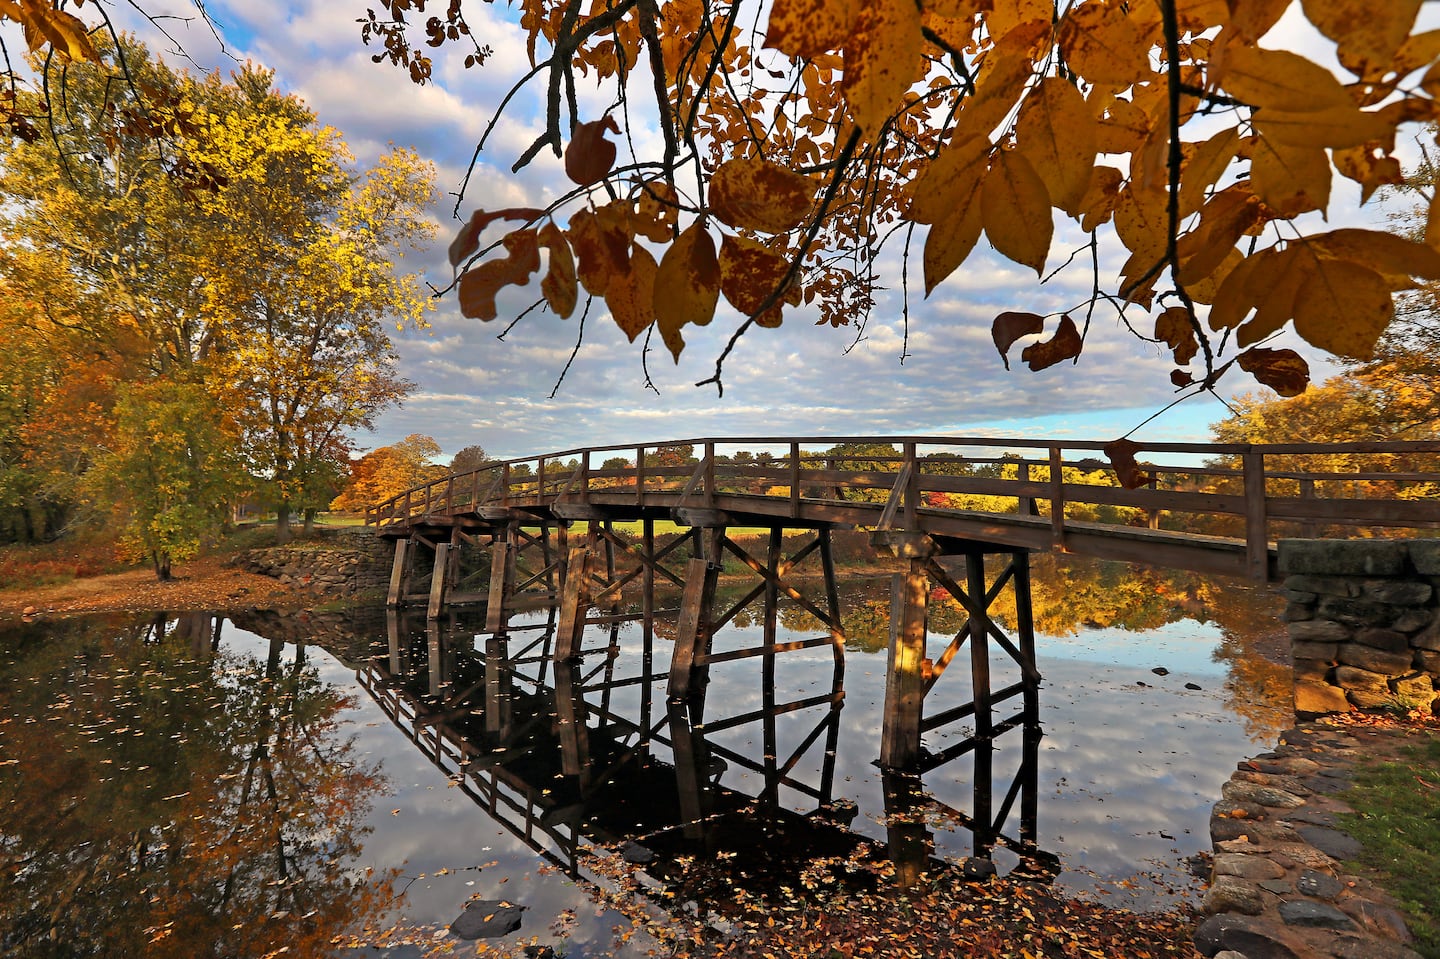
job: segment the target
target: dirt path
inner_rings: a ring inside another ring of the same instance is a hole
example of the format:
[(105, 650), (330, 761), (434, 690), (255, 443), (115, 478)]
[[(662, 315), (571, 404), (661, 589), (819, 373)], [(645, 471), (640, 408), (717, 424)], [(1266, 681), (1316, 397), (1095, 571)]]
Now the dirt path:
[(172, 582), (159, 582), (151, 569), (140, 569), (86, 578), (52, 586), (20, 588), (0, 588), (0, 621), (37, 616), (113, 611), (178, 610), (220, 610), (246, 606), (300, 609), (313, 598), (274, 579), (225, 565), (223, 557), (202, 557), (177, 567)]

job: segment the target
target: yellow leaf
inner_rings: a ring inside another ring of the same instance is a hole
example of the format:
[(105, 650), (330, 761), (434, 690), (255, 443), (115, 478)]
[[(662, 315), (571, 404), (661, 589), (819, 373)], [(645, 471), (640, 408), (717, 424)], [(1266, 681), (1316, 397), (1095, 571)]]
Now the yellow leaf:
[(1038, 21), (1049, 24), (1054, 10), (1053, 0), (994, 0), (992, 8), (986, 19), (986, 23), (992, 40), (998, 42), (1013, 31), (1023, 25)]
[(1337, 107), (1353, 107), (1353, 102), (1337, 78), (1323, 67), (1297, 54), (1286, 51), (1232, 44), (1227, 47), (1218, 77), (1212, 77), (1212, 82), (1218, 81), (1231, 95), (1253, 106), (1300, 113), (1312, 112)]
[(900, 104), (904, 92), (922, 76), (924, 71), (923, 42), (920, 11), (913, 0), (871, 0), (860, 7), (850, 35), (844, 45), (843, 91), (852, 116), (859, 127), (869, 134), (876, 134)]
[(1119, 192), (1114, 211), (1114, 221), (1117, 234), (1126, 248), (1137, 254), (1145, 254), (1156, 260), (1163, 256), (1168, 246), (1169, 219), (1168, 212), (1168, 194), (1165, 190), (1140, 188), (1133, 181)]
[(1093, 232), (1099, 227), (1110, 220), (1113, 214), (1124, 177), (1120, 170), (1110, 166), (1098, 165), (1092, 170), (1089, 184), (1080, 204), (1082, 215), (1081, 228), (1087, 232)]
[(654, 294), (657, 265), (652, 255), (645, 249), (637, 245), (632, 249), (629, 259), (629, 268), (611, 278), (605, 296), (606, 303), (617, 325), (632, 342), (655, 320)]
[(1321, 260), (1299, 287), (1294, 304), (1294, 324), (1296, 332), (1309, 343), (1338, 356), (1367, 360), (1373, 356), (1374, 344), (1394, 317), (1394, 304), (1388, 284), (1380, 274), (1366, 266), (1345, 260)]
[[(771, 298), (788, 273), (790, 263), (788, 258), (765, 247), (756, 241), (726, 234), (722, 239), (719, 261), (721, 290), (727, 301), (747, 316), (753, 316)], [(799, 301), (799, 287), (792, 285), (755, 319), (758, 326), (773, 328), (781, 325), (782, 303)]]
[(1174, 362), (1180, 365), (1187, 365), (1198, 351), (1198, 340), (1188, 311), (1183, 307), (1172, 307), (1163, 311), (1156, 319), (1154, 337), (1172, 348)]
[(1227, 0), (1176, 0), (1177, 19), (1182, 30), (1197, 34), (1202, 33), (1213, 27), (1227, 25), (1231, 18)]
[(967, 258), (977, 243), (982, 231), (981, 205), (972, 198), (956, 209), (952, 215), (941, 220), (931, 227), (925, 241), (923, 264), (925, 287), (927, 296)]
[(1402, 78), (1414, 71), (1432, 64), (1440, 57), (1440, 30), (1430, 30), (1408, 37), (1395, 54), (1392, 66), (1395, 75)]
[(1362, 188), (1362, 203), (1366, 202), (1380, 186), (1404, 183), (1404, 176), (1399, 159), (1388, 155), (1379, 141), (1372, 142), (1348, 148), (1334, 150), (1331, 156), (1336, 168), (1345, 177), (1361, 184)]
[(971, 43), (975, 27), (973, 14), (967, 17), (950, 17), (939, 14), (927, 5), (922, 18), (923, 29), (932, 33), (951, 49), (963, 49)]
[(995, 249), (1006, 257), (1035, 269), (1038, 275), (1042, 274), (1053, 234), (1053, 222), (1050, 199), (1046, 186), (1025, 157), (1014, 151), (1000, 151), (983, 182), (980, 194), (980, 207), (985, 232)]
[(1245, 347), (1265, 339), (1279, 330), (1294, 316), (1295, 304), (1299, 289), (1315, 271), (1316, 259), (1304, 252), (1302, 247), (1296, 243), (1272, 256), (1266, 269), (1252, 271), (1246, 278), (1247, 290), (1256, 307), (1255, 315), (1236, 330), (1236, 344)]
[(549, 267), (540, 287), (552, 311), (562, 319), (572, 314), (577, 302), (578, 290), (574, 257), (565, 236), (553, 222), (547, 222), (539, 231), (538, 242), (548, 250)]
[(1411, 276), (1429, 280), (1440, 279), (1440, 253), (1432, 247), (1388, 232), (1353, 228), (1345, 228), (1305, 238), (1304, 243), (1317, 255), (1332, 259), (1349, 260), (1366, 265), (1384, 275)]
[(1261, 217), (1260, 204), (1250, 191), (1249, 184), (1239, 183), (1213, 196), (1202, 210), (1200, 222), (1195, 229), (1181, 238), (1177, 245), (1177, 256), (1181, 264), (1178, 276), (1179, 281), (1186, 286), (1208, 277), (1219, 267), (1235, 244)]
[(1130, 5), (1122, 0), (1097, 0), (1072, 6), (1061, 21), (1057, 39), (1069, 67), (1091, 83), (1114, 83), (1123, 87), (1139, 81), (1151, 73), (1150, 51), (1160, 36), (1159, 21), (1140, 22), (1130, 15)]
[(722, 222), (733, 227), (769, 233), (780, 233), (790, 230), (802, 221), (812, 205), (815, 183), (811, 179), (779, 165), (757, 158), (734, 158), (720, 165), (711, 178), (709, 189), (710, 211)]
[(718, 301), (721, 279), (720, 269), (714, 242), (701, 221), (697, 220), (688, 227), (667, 250), (661, 260), (655, 280), (654, 303), (656, 320), (667, 345), (678, 361), (681, 328), (688, 323), (703, 326), (711, 321)]
[(571, 245), (577, 260), (578, 280), (590, 294), (603, 297), (611, 277), (628, 269), (628, 259), (631, 239), (624, 225), (623, 210), (617, 209), (616, 204), (628, 205), (619, 200), (596, 211), (581, 209), (571, 216), (568, 233)]
[(916, 223), (933, 224), (950, 217), (957, 212), (960, 203), (970, 203), (989, 166), (990, 141), (982, 137), (961, 141), (952, 140), (927, 166), (912, 186), (907, 218)]
[(1291, 5), (1293, 0), (1226, 0), (1230, 13), (1230, 25), (1241, 40), (1256, 41), (1269, 31)]
[(1181, 215), (1185, 216), (1197, 210), (1203, 205), (1206, 193), (1224, 174), (1236, 156), (1240, 146), (1240, 134), (1232, 127), (1221, 131), (1198, 145), (1183, 167), (1181, 175)]
[(972, 138), (989, 140), (990, 136), (1010, 112), (1017, 100), (1022, 96), (1033, 71), (1033, 63), (1028, 55), (1010, 51), (1005, 47), (996, 47), (989, 52), (978, 76), (974, 95), (962, 101), (952, 136), (953, 142)]
[(1118, 291), (1127, 303), (1137, 303), (1149, 310), (1154, 297), (1154, 287), (1162, 272), (1163, 252), (1140, 251), (1131, 254), (1120, 270), (1121, 283)]
[(1251, 182), (1256, 195), (1269, 207), (1284, 218), (1291, 218), (1312, 210), (1326, 210), (1329, 201), (1331, 184), (1331, 169), (1328, 155), (1323, 148), (1286, 145), (1261, 137), (1254, 146), (1251, 165)]
[(656, 243), (662, 243), (672, 239), (678, 219), (678, 197), (673, 187), (662, 180), (652, 180), (641, 184), (637, 205), (637, 210), (633, 222), (637, 233)]
[(1095, 124), (1083, 96), (1073, 84), (1059, 77), (1047, 77), (1027, 95), (1016, 122), (1016, 149), (1026, 157), (1045, 184), (1054, 205), (1070, 215), (1077, 215), (1089, 185), (1096, 153)]
[(1354, 106), (1336, 106), (1317, 111), (1292, 112), (1269, 108), (1257, 111), (1254, 119), (1258, 131), (1273, 142), (1294, 146), (1341, 148), (1351, 147), (1377, 140), (1388, 141), (1393, 137), (1394, 129), (1382, 115), (1362, 111)]
[(1337, 44), (1337, 57), (1347, 69), (1364, 79), (1375, 79), (1390, 71), (1395, 54), (1409, 35), (1422, 4), (1422, 0), (1391, 0), (1378, 4), (1363, 0), (1302, 0), (1301, 5), (1306, 17), (1323, 34)]
[(1234, 266), (1217, 288), (1207, 320), (1211, 329), (1219, 331), (1236, 328), (1254, 307), (1256, 301), (1250, 290), (1249, 277), (1257, 271), (1268, 270), (1276, 254), (1272, 249), (1266, 249), (1246, 257)]
[(1213, 304), (1220, 286), (1237, 266), (1245, 259), (1243, 254), (1233, 246), (1228, 251), (1218, 267), (1213, 270), (1208, 276), (1196, 282), (1186, 285), (1186, 290), (1193, 302), (1201, 304)]
[(776, 49), (791, 56), (804, 59), (812, 58), (828, 51), (840, 48), (850, 34), (860, 7), (858, 0), (774, 0), (765, 36), (764, 46)]

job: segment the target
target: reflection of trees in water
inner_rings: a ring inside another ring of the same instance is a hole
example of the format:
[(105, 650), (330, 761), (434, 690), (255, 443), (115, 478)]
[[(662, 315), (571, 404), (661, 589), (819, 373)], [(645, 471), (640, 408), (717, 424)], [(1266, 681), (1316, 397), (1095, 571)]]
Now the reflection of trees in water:
[(30, 626), (8, 634), (9, 652), (0, 667), (0, 800), (5, 822), (0, 843), (0, 956), (259, 956), (288, 946), (290, 955), (324, 955), (332, 938), (377, 917), (392, 899), (389, 879), (359, 873), (349, 865), (360, 855), (372, 795), (384, 785), (376, 766), (363, 764), (338, 723), (350, 700), (322, 682), (300, 648), (271, 642), (266, 659), (220, 652), (217, 619), (191, 614), (174, 621), (112, 618)]

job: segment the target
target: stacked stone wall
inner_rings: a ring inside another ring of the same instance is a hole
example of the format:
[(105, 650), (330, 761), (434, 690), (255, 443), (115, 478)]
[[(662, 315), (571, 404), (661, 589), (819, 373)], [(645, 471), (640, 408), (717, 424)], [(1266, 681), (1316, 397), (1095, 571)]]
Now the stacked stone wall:
[(1279, 551), (1294, 666), (1295, 710), (1300, 718), (1360, 709), (1396, 708), (1440, 711), (1440, 548), (1440, 539), (1418, 540), (1282, 540)]
[(321, 593), (349, 595), (384, 592), (388, 584), (393, 547), (380, 539), (369, 529), (339, 530), (320, 540), (252, 550), (238, 564), (249, 571), (273, 577), (284, 583), (313, 589)]

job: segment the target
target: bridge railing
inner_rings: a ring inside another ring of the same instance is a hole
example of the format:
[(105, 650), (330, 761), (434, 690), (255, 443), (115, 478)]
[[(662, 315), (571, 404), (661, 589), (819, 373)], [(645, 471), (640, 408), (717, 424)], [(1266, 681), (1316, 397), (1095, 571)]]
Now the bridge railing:
[(1010, 517), (1010, 522), (1048, 523), (1058, 541), (1068, 528), (1086, 525), (1130, 526), (1244, 540), (1253, 563), (1264, 563), (1269, 540), (1282, 536), (1364, 536), (1389, 530), (1440, 529), (1440, 442), (1251, 445), (1168, 443), (1139, 444), (1136, 458), (1149, 479), (1137, 489), (1122, 488), (1100, 442), (984, 437), (888, 436), (788, 437), (695, 438), (654, 444), (589, 447), (500, 462), (417, 486), (367, 511), (366, 523), (383, 526), (502, 507), (548, 504), (557, 501), (713, 506), (743, 497), (788, 501), (792, 516), (814, 502), (846, 503), (859, 513), (874, 512), (875, 521), (910, 527), (922, 513), (949, 512)]

